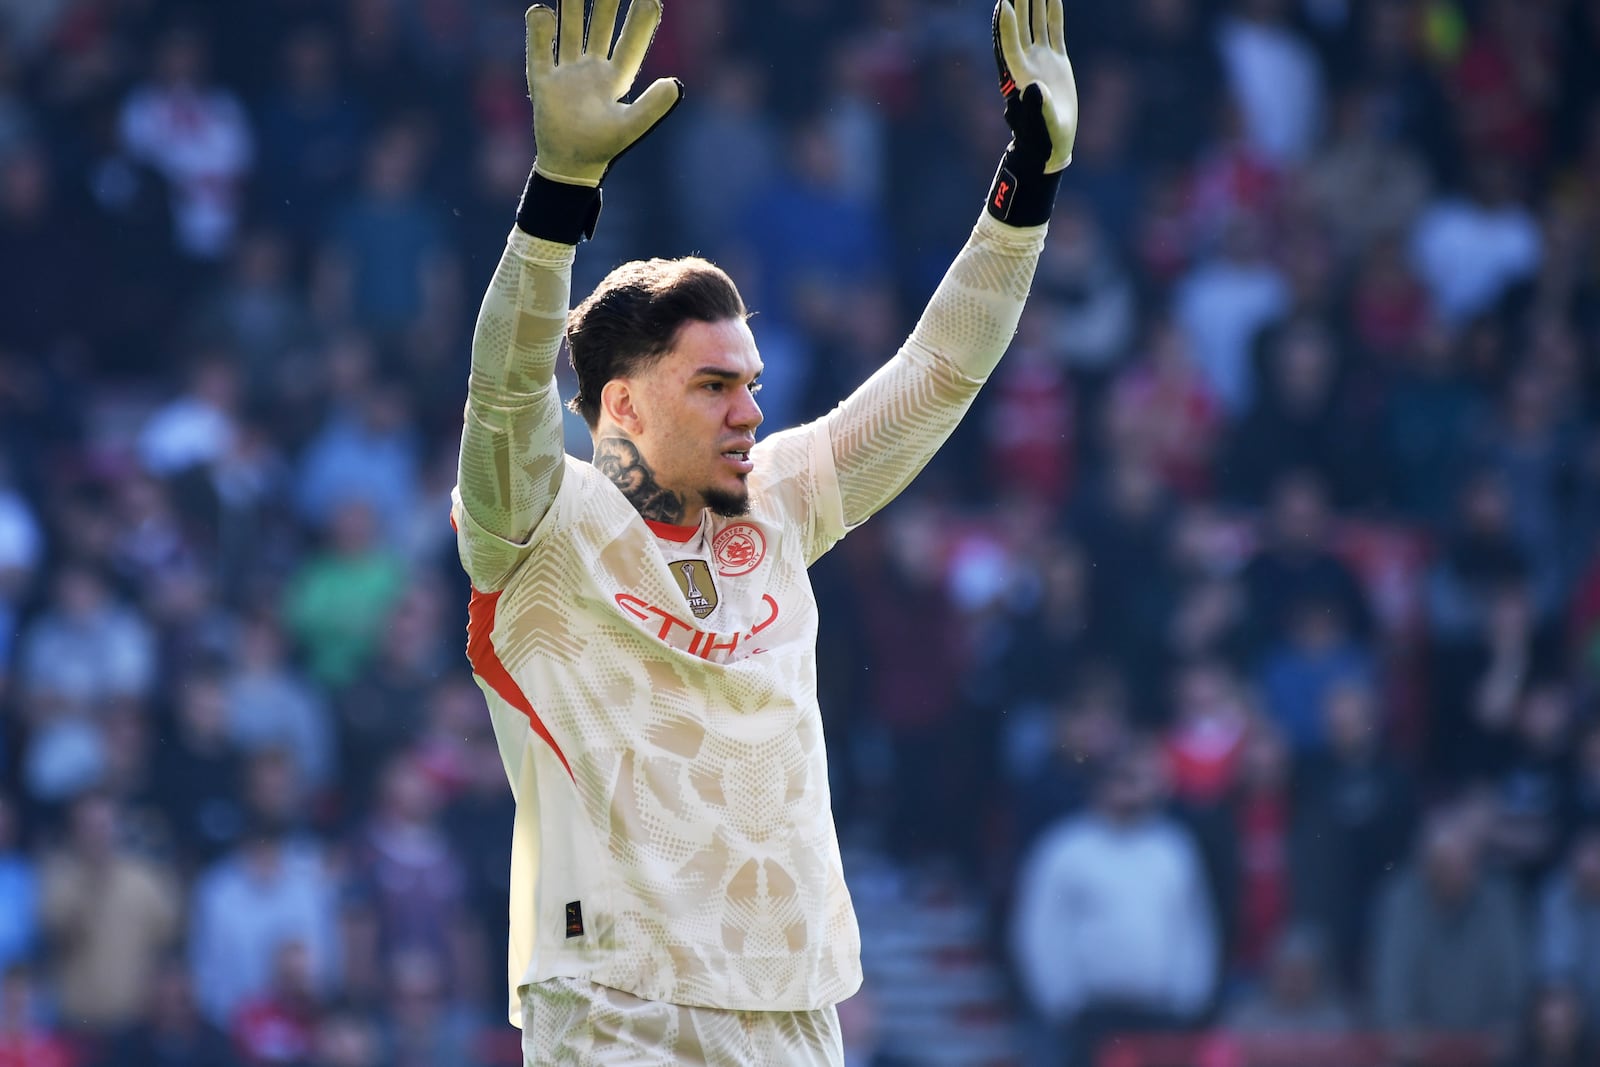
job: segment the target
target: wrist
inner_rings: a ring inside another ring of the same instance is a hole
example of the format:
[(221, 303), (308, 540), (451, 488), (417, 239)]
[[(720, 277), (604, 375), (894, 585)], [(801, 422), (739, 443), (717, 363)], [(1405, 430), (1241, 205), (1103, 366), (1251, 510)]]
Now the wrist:
[(1042, 226), (1049, 221), (1064, 170), (1046, 171), (1049, 155), (1018, 148), (1014, 140), (1002, 158), (991, 186), (986, 204), (987, 213), (999, 221), (1015, 227)]
[(541, 172), (537, 165), (531, 171), (516, 217), (517, 227), (530, 236), (563, 244), (574, 245), (593, 236), (602, 205), (602, 195), (598, 186), (555, 179)]

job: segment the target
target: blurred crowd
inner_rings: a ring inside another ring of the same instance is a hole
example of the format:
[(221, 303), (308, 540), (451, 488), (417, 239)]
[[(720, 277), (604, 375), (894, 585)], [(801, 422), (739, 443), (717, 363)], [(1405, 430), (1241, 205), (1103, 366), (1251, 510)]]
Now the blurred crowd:
[[(1067, 5), (1083, 123), (1018, 340), (955, 438), (905, 496), (815, 567), (836, 813), (847, 845), (985, 895), (1039, 1063), (1083, 1064), (1121, 1030), (1475, 1034), (1481, 1062), (1548, 1067), (1596, 1063), (1600, 993), (1600, 3), (1596, 0), (1131, 0)], [(517, 1064), (502, 1012), (511, 795), (463, 652), (466, 592), (447, 521), (474, 308), (499, 256), (532, 156), (520, 5), (506, 0), (0, 0), (0, 1066)], [(701, 252), (728, 267), (756, 312), (768, 429), (820, 415), (894, 351), (974, 221), (1005, 139), (983, 0), (674, 0), (645, 73), (683, 78), (686, 104), (611, 175), (598, 235), (579, 255), (578, 295), (622, 258)], [(861, 1063), (898, 1064), (890, 1049), (851, 1048)]]

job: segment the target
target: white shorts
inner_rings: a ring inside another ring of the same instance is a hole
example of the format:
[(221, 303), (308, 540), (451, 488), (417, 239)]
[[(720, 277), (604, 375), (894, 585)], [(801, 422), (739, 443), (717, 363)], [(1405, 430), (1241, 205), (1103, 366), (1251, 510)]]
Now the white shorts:
[(579, 979), (556, 978), (522, 988), (523, 1026), (522, 1050), (526, 1067), (844, 1067), (843, 1046), (837, 1011), (832, 1007), (810, 1012), (744, 1011), (684, 1006), (643, 1000), (626, 993)]

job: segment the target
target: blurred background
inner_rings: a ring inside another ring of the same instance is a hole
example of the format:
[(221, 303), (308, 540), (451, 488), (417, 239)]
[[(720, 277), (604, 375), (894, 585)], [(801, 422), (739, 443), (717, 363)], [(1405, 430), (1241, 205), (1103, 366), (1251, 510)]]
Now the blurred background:
[[(1584, 0), (1069, 0), (1066, 23), (1082, 96), (1082, 128), (1018, 340), (956, 436), (907, 494), (817, 565), (823, 694), (837, 817), (865, 937), (866, 990), (843, 1006), (851, 1066), (1595, 1065), (1600, 999), (1600, 1)], [(517, 1036), (503, 1018), (510, 794), (463, 650), (466, 592), (447, 519), (475, 306), (501, 251), (532, 156), (520, 5), (509, 0), (0, 0), (0, 1066), (518, 1065)], [(687, 103), (611, 175), (599, 236), (578, 257), (577, 295), (623, 258), (703, 252), (731, 270), (757, 314), (769, 430), (819, 415), (893, 353), (971, 226), (1006, 138), (989, 50), (988, 0), (673, 0), (646, 73), (682, 76)]]

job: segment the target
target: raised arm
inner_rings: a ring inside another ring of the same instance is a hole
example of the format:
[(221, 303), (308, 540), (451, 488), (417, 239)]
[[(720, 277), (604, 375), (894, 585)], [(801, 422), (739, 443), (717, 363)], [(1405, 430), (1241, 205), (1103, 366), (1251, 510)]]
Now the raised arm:
[(559, 12), (539, 4), (527, 10), (527, 77), (535, 117), (536, 161), (506, 248), (481, 305), (473, 337), (471, 367), (453, 513), (461, 558), (475, 588), (485, 592), (498, 589), (526, 551), (529, 538), (556, 498), (563, 472), (562, 415), (553, 377), (570, 303), (571, 269), (577, 244), (593, 232), (601, 206), (600, 185), (611, 164), (661, 121), (681, 99), (681, 85), (672, 79), (657, 80), (632, 103), (624, 103), (661, 18), (661, 0), (632, 0), (614, 49), (610, 46), (620, 0), (595, 0), (586, 35), (581, 0), (566, 0)]
[(1062, 0), (998, 0), (992, 27), (1006, 118), (1014, 135), (994, 179), (984, 213), (901, 350), (826, 418), (847, 526), (862, 522), (901, 491), (947, 439), (1010, 343), (1030, 288), (1062, 170), (1070, 160), (1078, 113), (1076, 84), (1064, 45)]

